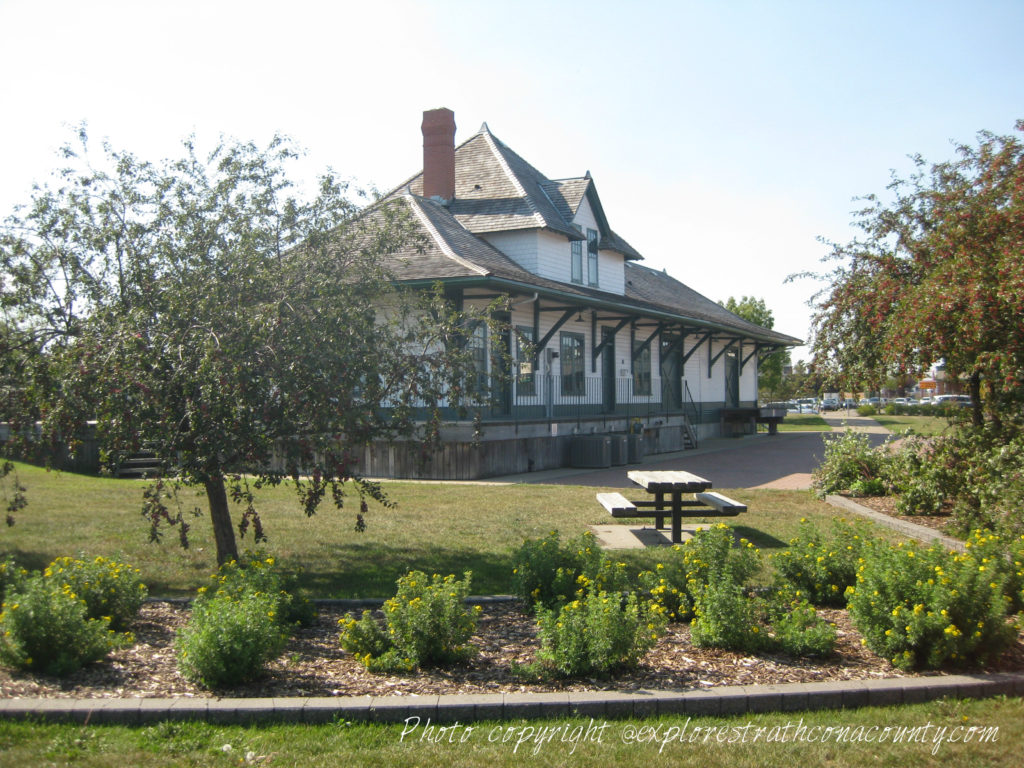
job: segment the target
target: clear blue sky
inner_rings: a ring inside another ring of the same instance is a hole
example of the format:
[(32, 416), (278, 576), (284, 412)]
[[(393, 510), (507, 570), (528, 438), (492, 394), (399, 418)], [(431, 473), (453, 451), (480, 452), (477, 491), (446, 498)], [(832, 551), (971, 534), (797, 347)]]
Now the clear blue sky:
[(635, 2), (507, 0), (281, 2), (0, 0), (0, 211), (5, 214), (57, 165), (55, 151), (70, 135), (66, 126), (88, 121), (91, 135), (152, 159), (178, 154), (179, 140), (191, 133), (210, 143), (220, 134), (264, 142), (276, 131), (290, 135), (308, 150), (309, 175), (327, 165), (367, 186), (389, 189), (421, 166), (421, 112), (442, 105), (455, 110), (460, 142), (486, 121), (496, 135), (552, 179), (592, 172), (612, 227), (644, 254), (647, 265), (666, 270), (712, 299), (753, 294), (766, 300), (783, 332), (806, 339), (813, 282), (784, 285), (786, 274), (815, 268), (827, 249), (816, 238), (848, 241), (854, 196), (884, 191), (892, 169), (907, 174), (913, 152), (935, 162), (952, 157), (952, 141), (973, 142), (979, 129), (1008, 134), (1024, 112), (1024, 5), (1020, 0), (844, 2)]

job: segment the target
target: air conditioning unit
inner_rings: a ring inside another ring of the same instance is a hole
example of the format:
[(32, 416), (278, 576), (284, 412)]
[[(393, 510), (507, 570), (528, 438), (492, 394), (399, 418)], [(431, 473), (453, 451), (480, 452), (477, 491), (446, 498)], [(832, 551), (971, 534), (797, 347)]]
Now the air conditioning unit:
[(570, 449), (570, 465), (575, 468), (609, 468), (612, 464), (612, 439), (610, 435), (578, 435), (572, 438)]

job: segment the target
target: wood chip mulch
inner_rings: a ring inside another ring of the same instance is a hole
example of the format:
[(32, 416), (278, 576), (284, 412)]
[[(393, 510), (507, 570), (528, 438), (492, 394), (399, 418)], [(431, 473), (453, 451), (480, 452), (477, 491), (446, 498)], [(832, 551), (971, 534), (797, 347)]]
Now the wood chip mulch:
[[(337, 621), (346, 614), (338, 609), (322, 609), (315, 626), (299, 630), (261, 681), (223, 691), (206, 691), (184, 679), (175, 668), (174, 631), (188, 620), (188, 607), (164, 602), (145, 604), (135, 625), (136, 645), (111, 654), (109, 658), (63, 679), (0, 669), (0, 698), (47, 697), (103, 698), (110, 697), (253, 697), (463, 694), (475, 693), (660, 689), (680, 691), (720, 686), (900, 677), (905, 675), (860, 645), (860, 635), (851, 626), (845, 610), (821, 610), (823, 617), (837, 625), (838, 641), (834, 656), (823, 660), (796, 659), (781, 655), (754, 655), (694, 647), (689, 641), (689, 625), (673, 625), (636, 669), (607, 678), (527, 684), (510, 673), (510, 662), (529, 663), (539, 645), (534, 622), (512, 602), (484, 605), (473, 641), (480, 651), (473, 661), (446, 670), (425, 670), (413, 675), (383, 675), (370, 673), (339, 647)], [(1024, 671), (1024, 633), (989, 671)]]
[(897, 498), (890, 496), (878, 496), (876, 497), (850, 497), (853, 501), (868, 508), (896, 519), (928, 527), (945, 534), (949, 533), (948, 529), (952, 522), (952, 517), (950, 511), (946, 511), (941, 514), (928, 515), (924, 514), (912, 515), (901, 515), (896, 512)]

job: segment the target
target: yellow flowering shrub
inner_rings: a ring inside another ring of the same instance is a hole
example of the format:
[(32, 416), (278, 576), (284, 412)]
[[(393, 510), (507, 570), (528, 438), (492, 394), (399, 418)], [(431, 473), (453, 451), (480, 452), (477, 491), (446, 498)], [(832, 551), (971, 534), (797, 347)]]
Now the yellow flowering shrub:
[(360, 620), (349, 617), (338, 622), (341, 628), (339, 639), (343, 649), (351, 653), (371, 671), (384, 672), (411, 671), (422, 666), (442, 666), (466, 660), (476, 653), (475, 647), (468, 643), (475, 630), (480, 607), (468, 608), (465, 603), (471, 583), (471, 573), (467, 572), (460, 581), (453, 575), (442, 577), (436, 573), (429, 577), (421, 571), (412, 571), (397, 580), (397, 594), (383, 604), (384, 623), (382, 627), (369, 610), (364, 611)]
[(692, 618), (695, 598), (710, 581), (724, 578), (743, 585), (760, 569), (759, 551), (747, 540), (741, 539), (737, 548), (733, 530), (726, 524), (717, 524), (707, 528), (698, 528), (693, 537), (682, 544), (673, 546), (668, 556), (652, 570), (640, 573), (638, 577), (640, 585), (655, 603), (661, 606), (670, 621), (684, 621)]
[(545, 669), (559, 676), (575, 676), (607, 673), (615, 668), (635, 666), (664, 632), (666, 617), (662, 608), (657, 604), (640, 600), (634, 591), (625, 596), (618, 592), (609, 592), (589, 584), (579, 597), (556, 609), (543, 609), (538, 612), (538, 628), (541, 646), (537, 654), (538, 666), (523, 670), (534, 675)]
[(873, 539), (866, 524), (854, 525), (844, 520), (834, 521), (832, 537), (826, 538), (814, 523), (802, 518), (797, 536), (790, 540), (788, 548), (772, 555), (771, 561), (778, 575), (816, 606), (844, 606), (846, 589), (854, 584), (859, 563), (865, 549)]
[(278, 603), (273, 594), (248, 590), (237, 592), (220, 591), (205, 599), (194, 601), (189, 623), (178, 632), (176, 643), (178, 669), (187, 679), (212, 689), (228, 687), (258, 678), (265, 672), (266, 664), (280, 654), (287, 641), (287, 632), (276, 615)]
[(62, 586), (66, 586), (85, 603), (88, 617), (96, 619), (108, 616), (111, 628), (117, 631), (124, 631), (137, 614), (148, 593), (141, 579), (139, 570), (127, 564), (101, 556), (92, 559), (64, 557), (59, 557), (52, 561), (43, 572), (45, 578), (53, 579)]
[(274, 557), (262, 552), (247, 551), (241, 561), (231, 561), (220, 566), (217, 572), (211, 575), (209, 585), (199, 588), (196, 600), (200, 602), (218, 595), (230, 595), (239, 597), (248, 592), (270, 595), (275, 603), (274, 611), (277, 621), (283, 625), (293, 625), (310, 626), (316, 619), (315, 605), (309, 600), (297, 594), (292, 587), (292, 580), (285, 578), (280, 571), (280, 565)]
[(589, 531), (563, 544), (557, 531), (551, 531), (545, 538), (526, 540), (513, 554), (514, 569), (513, 573), (517, 594), (524, 603), (532, 608), (538, 606), (549, 608), (558, 606), (572, 599), (585, 584), (598, 579), (607, 585), (621, 581), (624, 577), (624, 570), (617, 568), (603, 567), (608, 563), (593, 534)]
[(965, 553), (949, 552), (936, 543), (928, 548), (902, 542), (896, 545), (876, 544), (867, 551), (856, 575), (856, 583), (847, 590), (850, 617), (871, 650), (903, 669), (976, 666), (996, 657), (1016, 638), (1016, 628), (1007, 616), (1013, 601), (1005, 593), (1008, 576), (1007, 559), (980, 546), (968, 547)]
[(8, 591), (0, 608), (0, 662), (7, 666), (59, 676), (70, 674), (85, 665), (101, 659), (114, 649), (135, 641), (130, 634), (119, 634), (110, 629), (110, 618), (89, 618), (85, 602), (67, 585), (37, 572), (20, 578)]

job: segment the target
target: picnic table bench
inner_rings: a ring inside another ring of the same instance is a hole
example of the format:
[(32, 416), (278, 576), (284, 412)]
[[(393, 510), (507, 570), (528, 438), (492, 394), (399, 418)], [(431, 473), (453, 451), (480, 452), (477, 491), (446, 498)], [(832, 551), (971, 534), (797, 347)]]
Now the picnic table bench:
[(716, 492), (709, 491), (712, 482), (684, 471), (656, 471), (634, 470), (627, 473), (628, 479), (652, 494), (653, 498), (636, 501), (629, 500), (619, 492), (597, 493), (597, 501), (615, 518), (654, 517), (656, 529), (664, 528), (664, 517), (671, 517), (671, 538), (673, 543), (681, 543), (681, 522), (683, 517), (733, 516), (748, 510), (745, 505)]

